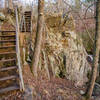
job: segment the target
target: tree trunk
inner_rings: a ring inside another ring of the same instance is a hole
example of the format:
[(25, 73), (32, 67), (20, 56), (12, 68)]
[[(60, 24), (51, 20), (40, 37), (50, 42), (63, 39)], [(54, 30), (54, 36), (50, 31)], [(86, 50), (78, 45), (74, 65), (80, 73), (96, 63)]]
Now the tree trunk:
[(92, 74), (90, 82), (89, 88), (87, 92), (86, 96), (88, 100), (91, 98), (93, 90), (94, 87), (97, 74), (97, 71), (99, 58), (100, 44), (100, 0), (97, 0), (96, 9), (96, 29), (95, 40), (94, 53), (94, 60), (93, 65)]
[(75, 0), (75, 7), (80, 10), (81, 6), (80, 4), (80, 0)]
[(7, 0), (5, 0), (5, 9), (6, 9), (8, 4)]
[(62, 4), (62, 0), (57, 0), (58, 4), (59, 13), (62, 13), (63, 8), (62, 10), (63, 5)]
[(13, 0), (8, 0), (8, 7), (9, 9), (13, 9)]
[(37, 71), (39, 59), (40, 54), (41, 50), (42, 39), (42, 35), (43, 31), (42, 33), (43, 28), (44, 18), (43, 12), (44, 14), (44, 0), (38, 0), (38, 16), (37, 29), (36, 36), (35, 45), (33, 57), (32, 64), (32, 70), (35, 77), (37, 78)]

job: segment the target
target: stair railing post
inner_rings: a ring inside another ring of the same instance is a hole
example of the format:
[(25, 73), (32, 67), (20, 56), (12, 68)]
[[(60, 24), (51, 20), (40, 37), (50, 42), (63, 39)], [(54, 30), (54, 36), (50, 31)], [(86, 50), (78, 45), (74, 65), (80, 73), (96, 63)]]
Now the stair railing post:
[(18, 7), (16, 5), (15, 9), (16, 17), (16, 47), (17, 59), (17, 63), (19, 71), (20, 81), (20, 90), (23, 90), (24, 92), (24, 83), (22, 74), (22, 70), (21, 63), (20, 54), (19, 41), (19, 29), (18, 16), (18, 12), (17, 11)]
[(30, 31), (31, 29), (31, 33), (32, 35), (33, 27), (33, 4), (32, 2), (31, 11), (31, 26)]

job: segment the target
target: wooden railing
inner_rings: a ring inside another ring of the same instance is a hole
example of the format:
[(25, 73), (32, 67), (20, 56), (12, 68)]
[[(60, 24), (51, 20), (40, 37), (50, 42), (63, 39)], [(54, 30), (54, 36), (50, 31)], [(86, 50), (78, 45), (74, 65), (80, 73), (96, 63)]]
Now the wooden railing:
[(20, 30), (22, 33), (23, 28), (23, 26), (26, 33), (26, 29), (25, 22), (26, 24), (25, 19), (24, 12), (22, 12), (21, 16), (22, 14), (20, 21)]
[(22, 73), (22, 68), (21, 63), (20, 54), (19, 41), (19, 32), (20, 34), (19, 29), (18, 15), (18, 10), (17, 12), (18, 8), (16, 5), (15, 9), (16, 19), (16, 49), (17, 59), (17, 63), (19, 71), (20, 83), (20, 90), (23, 90), (24, 92), (24, 85)]

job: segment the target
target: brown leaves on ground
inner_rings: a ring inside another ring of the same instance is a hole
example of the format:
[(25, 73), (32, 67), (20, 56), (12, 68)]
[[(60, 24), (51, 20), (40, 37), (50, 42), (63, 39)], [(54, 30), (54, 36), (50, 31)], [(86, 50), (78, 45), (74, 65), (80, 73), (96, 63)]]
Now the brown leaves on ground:
[[(48, 80), (43, 76), (39, 77), (36, 81), (36, 78), (35, 80), (30, 70), (29, 66), (24, 66), (24, 80), (25, 84), (29, 85), (32, 88), (33, 92), (33, 100), (82, 100), (82, 98), (80, 94), (79, 93), (79, 89), (75, 87), (73, 82), (65, 79), (57, 78), (52, 78), (50, 81)], [(7, 97), (6, 98), (5, 100), (23, 100), (22, 97), (23, 93), (17, 92), (15, 93), (14, 93)]]
[[(50, 81), (45, 79), (45, 77), (41, 77), (43, 76), (39, 77), (36, 81), (33, 77), (32, 73), (30, 72), (30, 68), (27, 66), (25, 66), (24, 69), (24, 80), (25, 84), (31, 85), (29, 86), (32, 87), (33, 91), (33, 99), (36, 100), (81, 100), (81, 97), (78, 92), (77, 88), (74, 87), (74, 83), (68, 80), (64, 79), (56, 78), (52, 78)], [(6, 100), (12, 100), (15, 98), (18, 100), (19, 100), (18, 96), (19, 97), (20, 97), (20, 99), (21, 100), (21, 96), (19, 95), (21, 95), (20, 93), (18, 94), (17, 92), (17, 96), (15, 93), (15, 96), (12, 96), (12, 99), (11, 98), (11, 96), (7, 99)]]

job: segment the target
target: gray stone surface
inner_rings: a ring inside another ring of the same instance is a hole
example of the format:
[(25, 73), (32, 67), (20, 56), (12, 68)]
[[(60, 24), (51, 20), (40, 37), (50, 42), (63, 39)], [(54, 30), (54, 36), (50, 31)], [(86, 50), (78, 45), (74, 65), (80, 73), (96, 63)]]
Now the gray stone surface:
[(80, 90), (80, 94), (83, 95), (86, 93), (82, 90)]
[(33, 100), (33, 90), (30, 86), (26, 85), (25, 87), (25, 91), (23, 95), (23, 99), (26, 100)]
[(0, 21), (6, 20), (5, 19), (5, 15), (4, 14), (0, 12)]
[(91, 95), (96, 96), (100, 96), (100, 85), (97, 83), (95, 83), (94, 90), (93, 89), (93, 94)]

